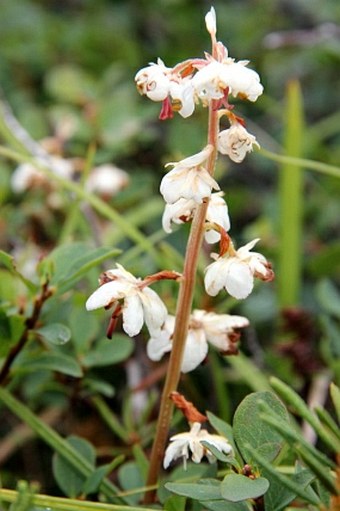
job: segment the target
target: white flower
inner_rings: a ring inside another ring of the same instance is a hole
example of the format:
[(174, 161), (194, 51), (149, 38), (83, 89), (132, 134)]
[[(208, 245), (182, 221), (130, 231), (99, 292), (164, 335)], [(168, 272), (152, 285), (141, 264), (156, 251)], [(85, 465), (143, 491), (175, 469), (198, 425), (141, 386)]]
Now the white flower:
[(205, 106), (213, 99), (217, 100), (224, 97), (226, 90), (235, 97), (239, 96), (247, 99), (253, 102), (262, 94), (263, 90), (258, 73), (253, 70), (246, 67), (248, 61), (242, 61), (236, 62), (231, 58), (227, 56), (227, 49), (221, 45), (221, 49), (223, 56), (222, 61), (212, 60), (198, 71), (192, 79), (193, 84), (197, 98), (201, 100)]
[(200, 463), (203, 457), (206, 456), (210, 463), (214, 462), (216, 458), (202, 442), (207, 442), (217, 449), (222, 453), (229, 454), (232, 452), (232, 448), (227, 439), (219, 435), (211, 434), (206, 430), (201, 428), (201, 424), (198, 422), (194, 422), (189, 432), (177, 434), (170, 438), (170, 443), (166, 450), (163, 462), (163, 466), (166, 470), (172, 461), (182, 457), (185, 468), (191, 452), (191, 458), (194, 463)]
[(96, 167), (92, 170), (85, 184), (85, 186), (88, 191), (95, 192), (101, 195), (111, 197), (115, 195), (127, 185), (129, 181), (129, 177), (126, 172), (112, 164), (104, 164)]
[(154, 101), (162, 101), (167, 98), (170, 90), (170, 81), (168, 74), (171, 70), (171, 68), (167, 68), (159, 58), (157, 64), (153, 63), (146, 67), (138, 71), (135, 77), (137, 88), (140, 93), (145, 95)]
[[(212, 193), (210, 199), (207, 211), (206, 219), (208, 223), (217, 224), (223, 228), (227, 233), (230, 229), (230, 220), (228, 212), (228, 207), (223, 197), (223, 192), (219, 192), (217, 193)], [(219, 241), (221, 237), (220, 233), (212, 229), (205, 231), (205, 239), (207, 243), (215, 243)]]
[[(200, 310), (194, 310), (190, 318), (189, 327), (183, 357), (181, 371), (184, 373), (190, 372), (200, 365), (207, 355), (208, 351), (208, 343), (210, 343), (224, 354), (232, 354), (236, 353), (236, 348), (235, 344), (239, 337), (235, 329), (243, 328), (249, 325), (248, 319), (244, 317), (225, 314), (217, 314)], [(158, 361), (168, 352), (172, 350), (172, 339), (175, 323), (175, 317), (170, 315), (166, 319), (162, 329), (154, 333), (149, 340), (147, 346), (147, 355), (151, 360)]]
[(177, 202), (180, 198), (189, 199), (193, 199), (196, 203), (201, 203), (205, 197), (210, 197), (212, 188), (219, 190), (219, 186), (208, 172), (203, 165), (207, 160), (213, 149), (212, 145), (208, 145), (202, 151), (179, 162), (166, 164), (175, 166), (174, 168), (164, 176), (161, 182), (160, 190), (166, 202), (171, 204)]
[(120, 265), (116, 264), (117, 268), (105, 272), (104, 277), (104, 282), (88, 299), (86, 303), (86, 309), (90, 311), (96, 309), (103, 307), (109, 307), (123, 300), (123, 329), (129, 336), (133, 337), (139, 333), (145, 321), (150, 333), (160, 329), (167, 316), (167, 310), (163, 302), (155, 292), (144, 285), (142, 280), (133, 276)]
[(171, 223), (181, 224), (189, 221), (192, 217), (193, 213), (197, 206), (197, 203), (192, 199), (188, 199), (180, 198), (175, 202), (171, 204), (166, 204), (162, 218), (162, 225), (165, 232), (169, 233), (173, 232), (172, 231)]
[(229, 88), (229, 92), (235, 97), (240, 96), (241, 98), (245, 98), (253, 102), (255, 102), (259, 96), (263, 93), (263, 87), (260, 82), (260, 78), (257, 72), (246, 67), (248, 61), (242, 61), (236, 62), (232, 61), (222, 65), (220, 77), (221, 81), (225, 86)]
[(38, 166), (48, 167), (56, 175), (65, 179), (71, 179), (73, 172), (73, 165), (71, 161), (57, 156), (46, 155), (46, 159), (42, 158), (37, 158), (37, 166), (30, 162), (26, 162), (19, 165), (14, 171), (11, 177), (11, 184), (12, 190), (16, 193), (21, 193), (35, 186), (43, 186), (47, 185), (50, 186), (50, 182), (49, 177)]
[[(228, 211), (228, 207), (222, 196), (224, 192), (218, 192), (216, 193), (212, 193), (210, 199), (207, 211), (206, 220), (210, 229), (205, 232), (205, 239), (207, 243), (217, 243), (220, 239), (220, 233), (213, 229), (212, 224), (218, 224), (227, 232), (230, 228), (230, 221)], [(165, 232), (170, 233), (172, 232), (172, 228), (171, 223), (180, 224), (190, 221), (198, 204), (192, 199), (184, 199), (182, 198), (172, 204), (166, 204), (165, 207), (162, 218), (162, 225)]]
[(256, 140), (255, 136), (251, 135), (240, 123), (236, 122), (231, 125), (231, 127), (220, 132), (218, 136), (218, 149), (220, 153), (228, 155), (232, 161), (239, 163), (243, 161), (247, 153), (252, 151), (255, 144), (259, 149), (259, 145)]
[(235, 251), (229, 252), (225, 255), (217, 258), (218, 259), (207, 267), (205, 277), (205, 288), (207, 293), (212, 296), (216, 296), (221, 289), (225, 288), (230, 295), (238, 299), (244, 299), (251, 293), (254, 283), (254, 276), (266, 281), (271, 281), (275, 277), (270, 264), (262, 254), (250, 251), (260, 239), (256, 239)]

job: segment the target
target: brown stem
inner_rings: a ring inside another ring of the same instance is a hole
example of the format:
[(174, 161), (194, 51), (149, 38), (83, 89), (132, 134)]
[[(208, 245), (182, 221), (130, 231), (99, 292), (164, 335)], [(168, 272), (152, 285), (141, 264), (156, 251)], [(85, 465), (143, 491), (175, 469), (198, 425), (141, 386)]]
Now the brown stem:
[[(157, 482), (167, 440), (173, 409), (173, 404), (169, 395), (177, 389), (180, 377), (182, 360), (188, 329), (189, 320), (191, 312), (196, 276), (199, 255), (204, 232), (204, 225), (209, 199), (206, 199), (196, 210), (192, 223), (185, 256), (184, 266), (177, 304), (176, 319), (171, 352), (167, 373), (162, 395), (156, 432), (151, 454), (149, 470), (146, 486), (154, 486)], [(218, 127), (218, 115), (212, 103), (209, 110), (208, 144), (211, 144), (214, 148), (207, 162), (207, 169), (212, 176), (215, 167)], [(155, 490), (146, 493), (144, 503), (149, 504), (155, 500)]]
[(34, 303), (33, 311), (31, 316), (26, 319), (25, 324), (25, 328), (17, 344), (13, 346), (8, 355), (1, 369), (0, 374), (0, 385), (5, 385), (11, 368), (12, 364), (17, 356), (21, 351), (24, 347), (28, 339), (30, 330), (34, 328), (39, 318), (43, 304), (53, 293), (49, 287), (47, 281), (42, 287), (41, 293), (35, 298)]

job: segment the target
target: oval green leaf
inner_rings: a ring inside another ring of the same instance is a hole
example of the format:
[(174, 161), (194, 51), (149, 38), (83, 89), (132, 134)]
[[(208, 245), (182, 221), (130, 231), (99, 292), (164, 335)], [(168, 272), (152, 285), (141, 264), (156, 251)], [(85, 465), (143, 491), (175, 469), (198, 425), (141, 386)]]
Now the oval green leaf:
[(262, 477), (253, 480), (241, 474), (233, 474), (227, 474), (221, 484), (221, 495), (225, 500), (233, 502), (240, 502), (249, 499), (253, 499), (261, 496), (265, 494), (269, 487), (269, 481)]
[(70, 329), (66, 326), (60, 323), (53, 323), (40, 328), (35, 330), (38, 335), (44, 338), (48, 342), (57, 345), (62, 345), (68, 342), (71, 338), (71, 333)]
[(240, 404), (237, 409), (234, 416), (233, 425), (234, 437), (237, 445), (242, 455), (247, 462), (251, 464), (252, 461), (251, 456), (246, 446), (249, 444), (258, 452), (268, 460), (271, 461), (275, 458), (281, 449), (284, 441), (279, 433), (270, 425), (265, 423), (260, 416), (262, 412), (259, 404), (264, 401), (271, 409), (282, 423), (288, 422), (288, 414), (286, 408), (278, 398), (271, 392), (265, 391), (263, 392), (257, 392), (249, 394)]

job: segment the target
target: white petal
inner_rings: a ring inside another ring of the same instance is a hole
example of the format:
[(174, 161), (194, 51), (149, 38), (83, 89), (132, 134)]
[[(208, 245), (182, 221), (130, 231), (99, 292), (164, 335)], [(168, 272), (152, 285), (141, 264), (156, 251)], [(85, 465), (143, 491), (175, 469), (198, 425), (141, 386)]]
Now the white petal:
[(211, 296), (216, 296), (220, 290), (224, 287), (225, 281), (225, 273), (227, 270), (226, 261), (222, 259), (218, 259), (207, 267), (204, 280), (206, 292)]
[(99, 287), (88, 299), (86, 303), (86, 309), (89, 311), (93, 310), (110, 305), (112, 303), (116, 300), (122, 299), (131, 288), (125, 283), (118, 280), (114, 280), (114, 281), (106, 283)]
[(235, 258), (231, 258), (230, 263), (228, 267), (228, 271), (225, 280), (225, 287), (229, 294), (237, 299), (245, 299), (251, 292), (253, 288), (254, 279), (250, 269), (246, 263), (239, 261)]
[(180, 440), (176, 441), (171, 442), (167, 448), (165, 452), (164, 460), (163, 461), (163, 465), (164, 469), (167, 469), (170, 464), (172, 460), (176, 460), (178, 457), (182, 456), (186, 459), (188, 459), (188, 441), (186, 440)]
[(151, 359), (149, 360), (158, 361), (162, 358), (164, 354), (169, 352), (172, 348), (172, 343), (168, 335), (163, 331), (159, 331), (159, 334), (154, 333), (153, 337), (150, 338), (147, 344), (147, 356)]
[(210, 11), (206, 14), (205, 19), (206, 26), (207, 30), (211, 35), (215, 35), (216, 33), (216, 15), (214, 7), (211, 7)]
[(124, 302), (123, 313), (123, 328), (126, 333), (131, 337), (137, 335), (141, 330), (143, 325), (144, 319), (143, 309), (142, 304), (138, 295), (134, 294), (126, 298)]
[(190, 372), (200, 365), (205, 358), (208, 352), (208, 345), (205, 334), (203, 329), (197, 329), (191, 330), (189, 329), (184, 350), (182, 365), (181, 370), (184, 373)]
[(145, 322), (150, 332), (157, 331), (164, 323), (166, 319), (168, 314), (167, 309), (165, 305), (156, 292), (146, 286), (139, 294), (139, 296), (143, 306)]

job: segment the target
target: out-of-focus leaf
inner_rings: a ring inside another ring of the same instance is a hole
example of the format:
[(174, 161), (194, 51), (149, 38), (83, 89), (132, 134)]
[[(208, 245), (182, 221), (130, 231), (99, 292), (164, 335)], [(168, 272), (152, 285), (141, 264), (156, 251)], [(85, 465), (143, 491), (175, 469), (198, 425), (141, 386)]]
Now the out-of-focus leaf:
[[(133, 462), (127, 462), (119, 468), (118, 473), (118, 479), (120, 484), (124, 490), (130, 490), (138, 488), (142, 488), (144, 486), (144, 482), (139, 471), (137, 464)], [(138, 502), (140, 498), (140, 494), (134, 494), (136, 495), (127, 496), (126, 500), (130, 505), (134, 505)]]
[(79, 242), (66, 245), (61, 245), (54, 250), (40, 263), (39, 268), (41, 274), (47, 267), (51, 273), (49, 277), (52, 285), (57, 285), (62, 288), (62, 291), (66, 291), (88, 272), (91, 268), (99, 264), (105, 260), (113, 257), (120, 253), (120, 250), (105, 248), (106, 247), (94, 248), (90, 248), (86, 243)]
[(62, 345), (68, 342), (71, 338), (71, 333), (70, 329), (66, 326), (62, 324), (58, 323), (53, 323), (34, 330), (36, 333), (49, 343), (57, 345)]
[(315, 292), (316, 292), (316, 296), (321, 306), (326, 313), (333, 315), (338, 318), (340, 318), (340, 295), (338, 291), (334, 285), (331, 281), (327, 279), (323, 279), (317, 284)]
[(340, 256), (340, 242), (338, 241), (329, 244), (316, 255), (310, 258), (307, 264), (307, 268), (314, 276), (318, 277), (325, 276), (323, 277), (331, 276), (338, 272)]
[(27, 373), (44, 369), (59, 372), (78, 378), (82, 376), (82, 369), (76, 360), (70, 356), (65, 354), (53, 352), (47, 352), (49, 353), (34, 354), (30, 353), (28, 356), (18, 357), (13, 364), (13, 371), (16, 373)]
[(83, 366), (88, 367), (96, 367), (117, 364), (127, 359), (131, 354), (134, 347), (134, 343), (131, 338), (122, 334), (113, 335), (113, 340), (106, 339), (102, 339), (96, 343), (95, 347), (83, 356), (82, 361)]
[(94, 98), (96, 94), (96, 86), (95, 82), (88, 73), (75, 65), (63, 64), (58, 66), (54, 66), (48, 73), (45, 78), (45, 85), (47, 90), (50, 94), (61, 102), (67, 102), (77, 104), (83, 104)]
[(15, 262), (14, 257), (7, 253), (2, 250), (0, 250), (0, 264), (4, 266), (7, 269), (13, 274), (21, 280), (30, 291), (35, 291), (37, 290), (37, 286), (18, 271)]
[(117, 467), (124, 461), (124, 456), (122, 455), (117, 457), (110, 463), (101, 466), (95, 469), (91, 475), (86, 479), (83, 489), (83, 493), (86, 495), (97, 492), (104, 478), (108, 475)]
[[(53, 473), (57, 483), (66, 496), (71, 498), (75, 498), (82, 494), (86, 478), (72, 467), (63, 457), (56, 453), (53, 458)], [(76, 436), (70, 436), (65, 440), (75, 449), (94, 467), (96, 455), (93, 446), (87, 441)]]

